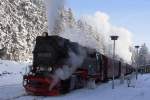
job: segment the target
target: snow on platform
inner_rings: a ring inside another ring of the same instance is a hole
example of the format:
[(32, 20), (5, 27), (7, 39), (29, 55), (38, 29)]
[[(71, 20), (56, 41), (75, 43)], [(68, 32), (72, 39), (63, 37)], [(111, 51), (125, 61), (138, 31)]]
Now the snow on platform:
[(22, 82), (22, 76), (24, 72), (25, 74), (25, 70), (28, 65), (28, 63), (18, 63), (14, 61), (0, 60), (0, 86), (6, 85), (19, 84)]
[[(10, 63), (4, 62), (8, 64), (7, 67), (5, 70), (8, 69), (8, 73), (9, 72), (16, 73), (14, 74), (9, 74), (1, 76), (0, 77), (0, 100), (149, 100), (150, 96), (150, 74), (143, 75), (139, 75), (138, 80), (132, 85), (135, 85), (135, 89), (134, 87), (127, 87), (126, 81), (124, 84), (120, 84), (119, 80), (116, 80), (115, 83), (115, 89), (111, 89), (111, 80), (109, 83), (98, 85), (96, 89), (88, 89), (86, 88), (78, 90), (73, 91), (65, 95), (63, 95), (55, 97), (51, 97), (35, 96), (31, 96), (27, 95), (22, 86), (22, 78), (20, 72), (19, 74), (20, 70), (22, 72), (24, 64), (20, 64), (14, 63), (13, 62), (14, 66), (13, 68), (16, 66), (18, 71), (15, 71), (15, 69), (13, 69), (11, 70), (12, 62), (8, 62)], [(1, 71), (2, 67), (0, 64), (0, 69)], [(21, 68), (19, 71), (18, 67)], [(13, 70), (16, 72), (11, 71)], [(3, 66), (4, 67), (6, 67), (7, 66)], [(134, 80), (133, 78), (132, 82)]]

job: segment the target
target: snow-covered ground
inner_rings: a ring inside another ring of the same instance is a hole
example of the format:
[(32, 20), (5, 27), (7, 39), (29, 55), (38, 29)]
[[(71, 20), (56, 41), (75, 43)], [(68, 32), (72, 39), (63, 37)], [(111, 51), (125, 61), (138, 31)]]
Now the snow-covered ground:
[[(30, 96), (26, 94), (23, 87), (22, 86), (22, 74), (24, 71), (27, 64), (23, 63), (18, 63), (10, 61), (1, 61), (0, 59), (0, 100), (149, 100), (150, 96), (149, 94), (150, 92), (150, 74), (143, 75), (139, 75), (138, 80), (131, 85), (133, 85), (136, 87), (127, 87), (126, 81), (124, 84), (120, 84), (120, 81), (118, 80), (115, 81), (115, 89), (112, 90), (111, 87), (111, 82), (104, 84), (98, 85), (96, 89), (88, 89), (86, 88), (78, 90), (73, 91), (65, 95), (54, 97), (50, 97), (34, 96)], [(131, 80), (134, 81), (134, 80), (135, 79)]]
[(0, 60), (0, 86), (6, 85), (19, 84), (22, 82), (22, 75), (25, 73), (26, 69), (27, 65), (28, 67), (28, 63), (19, 63), (12, 61)]

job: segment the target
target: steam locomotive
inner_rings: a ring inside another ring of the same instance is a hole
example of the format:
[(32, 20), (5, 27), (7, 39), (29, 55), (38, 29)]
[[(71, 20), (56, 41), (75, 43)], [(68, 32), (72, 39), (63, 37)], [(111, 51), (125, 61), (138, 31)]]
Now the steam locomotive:
[(51, 96), (55, 96), (66, 93), (73, 90), (85, 87), (89, 83), (91, 82), (95, 84), (100, 83), (106, 82), (112, 79), (113, 73), (112, 71), (113, 67), (113, 61), (114, 63), (115, 67), (114, 68), (115, 78), (119, 78), (122, 74), (126, 75), (132, 73), (133, 69), (130, 65), (116, 60), (114, 61), (106, 56), (98, 52), (94, 49), (93, 49), (79, 45), (78, 43), (72, 42), (70, 40), (57, 36), (38, 36), (36, 39), (36, 43), (35, 47), (33, 51), (33, 64), (34, 65), (30, 66), (30, 70), (29, 73), (23, 76), (23, 85), (27, 93), (34, 95)]

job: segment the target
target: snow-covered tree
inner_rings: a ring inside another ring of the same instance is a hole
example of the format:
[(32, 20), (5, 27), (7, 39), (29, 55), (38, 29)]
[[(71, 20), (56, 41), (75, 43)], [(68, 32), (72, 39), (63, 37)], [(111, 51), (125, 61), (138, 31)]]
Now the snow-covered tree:
[(42, 4), (42, 0), (1, 0), (0, 5), (0, 46), (3, 47), (3, 46), (7, 48), (7, 53), (10, 57), (10, 59), (15, 60), (25, 60), (31, 58), (32, 58), (33, 41), (35, 40), (36, 36), (40, 35), (43, 31), (47, 31), (47, 23), (44, 5)]
[(91, 35), (96, 41), (97, 43), (97, 48), (96, 49), (103, 54), (108, 55), (109, 49), (109, 48), (105, 43), (105, 41), (102, 35), (100, 35), (102, 34), (98, 32), (96, 28), (90, 25), (85, 21), (83, 20), (85, 19), (81, 19), (77, 21), (77, 26), (79, 29), (87, 34)]
[(145, 65), (147, 62), (149, 58), (148, 57), (149, 53), (148, 48), (145, 43), (143, 44), (142, 45), (139, 51), (139, 57), (138, 61), (140, 65)]
[(137, 66), (138, 63), (139, 66), (143, 66), (149, 63), (150, 59), (150, 55), (149, 57), (150, 54), (148, 48), (145, 43), (143, 44), (142, 44), (138, 50), (138, 52), (136, 48), (130, 48), (130, 50), (132, 53), (132, 64), (135, 66)]
[(56, 35), (57, 34), (58, 35), (63, 32), (66, 30), (64, 29), (69, 29), (74, 27), (76, 22), (72, 11), (71, 8), (63, 8), (59, 10), (59, 16), (56, 17), (58, 17), (55, 22), (54, 24), (54, 28), (52, 33), (50, 33)]

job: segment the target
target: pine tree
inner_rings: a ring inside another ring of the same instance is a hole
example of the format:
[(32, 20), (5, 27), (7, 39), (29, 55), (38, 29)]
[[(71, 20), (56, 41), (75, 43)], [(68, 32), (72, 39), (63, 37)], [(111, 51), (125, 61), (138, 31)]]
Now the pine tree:
[(1, 0), (0, 9), (0, 37), (0, 44), (1, 48), (3, 44), (4, 47), (7, 47), (7, 54), (10, 55), (10, 59), (15, 60), (23, 60), (27, 59), (32, 58), (33, 42), (37, 36), (41, 34), (43, 31), (47, 31), (47, 23), (45, 11), (45, 8), (42, 0)]
[(141, 46), (141, 47), (139, 51), (139, 56), (138, 61), (140, 65), (145, 65), (147, 63), (148, 59), (149, 51), (148, 53), (148, 48), (145, 43)]

